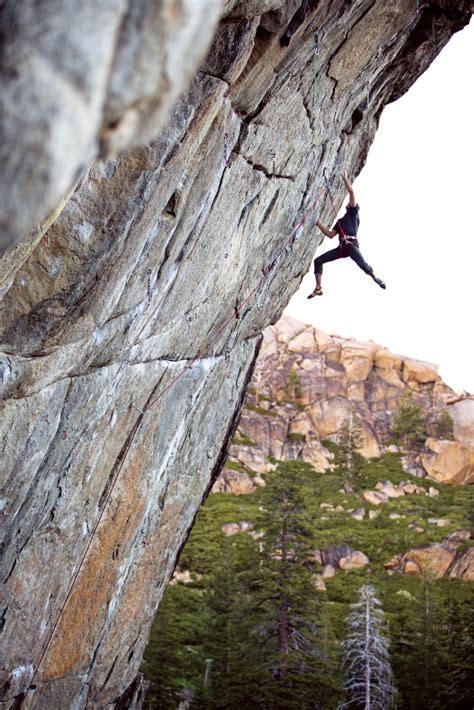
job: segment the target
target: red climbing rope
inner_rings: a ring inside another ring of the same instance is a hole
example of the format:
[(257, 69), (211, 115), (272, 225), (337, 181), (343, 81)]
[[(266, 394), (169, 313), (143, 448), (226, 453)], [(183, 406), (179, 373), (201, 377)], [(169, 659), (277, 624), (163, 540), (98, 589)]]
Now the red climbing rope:
[(53, 639), (64, 611), (70, 598), (77, 579), (80, 573), (106, 509), (111, 496), (129, 452), (141, 425), (144, 416), (173, 386), (187, 371), (191, 369), (196, 361), (203, 356), (220, 337), (232, 320), (237, 317), (242, 310), (250, 301), (260, 288), (267, 277), (275, 267), (285, 251), (294, 241), (298, 232), (308, 217), (313, 211), (326, 191), (330, 193), (329, 186), (321, 189), (313, 203), (307, 209), (285, 243), (277, 253), (275, 257), (269, 265), (263, 269), (262, 274), (257, 284), (235, 309), (233, 313), (227, 318), (217, 332), (199, 351), (194, 357), (163, 389), (158, 395), (145, 406), (143, 410), (139, 410), (141, 415), (136, 419), (119, 463), (114, 474), (100, 513), (91, 533), (83, 554), (70, 583), (64, 600), (60, 607), (58, 615), (40, 657), (30, 683), (31, 689), (38, 671)]

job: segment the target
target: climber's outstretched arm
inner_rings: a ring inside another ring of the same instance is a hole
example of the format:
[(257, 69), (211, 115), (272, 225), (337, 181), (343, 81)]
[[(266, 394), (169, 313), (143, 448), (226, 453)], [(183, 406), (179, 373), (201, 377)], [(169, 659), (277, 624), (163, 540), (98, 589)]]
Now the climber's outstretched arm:
[(332, 238), (337, 235), (337, 231), (333, 229), (328, 228), (318, 220), (316, 223), (318, 227), (323, 233), (326, 237)]
[(349, 180), (346, 173), (344, 173), (346, 172), (342, 173), (342, 178), (349, 195), (349, 203), (351, 207), (355, 207), (357, 203), (356, 200), (354, 191), (352, 185)]

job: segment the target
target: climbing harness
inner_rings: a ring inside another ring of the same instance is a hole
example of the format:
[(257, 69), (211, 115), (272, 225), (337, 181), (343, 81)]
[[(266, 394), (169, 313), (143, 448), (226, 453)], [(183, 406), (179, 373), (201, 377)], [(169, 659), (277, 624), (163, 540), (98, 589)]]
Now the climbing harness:
[[(263, 272), (257, 284), (241, 302), (235, 306), (231, 315), (227, 317), (215, 334), (197, 353), (175, 377), (152, 399), (141, 410), (132, 402), (130, 406), (140, 414), (133, 424), (118, 464), (114, 472), (99, 514), (90, 534), (87, 544), (69, 585), (64, 599), (61, 605), (56, 619), (42, 651), (31, 679), (29, 689), (34, 689), (34, 680), (53, 639), (85, 561), (112, 494), (125, 462), (142, 423), (144, 417), (148, 412), (194, 365), (220, 338), (234, 318), (240, 318), (241, 311), (245, 308), (260, 289), (269, 274), (275, 267), (286, 252), (287, 246), (295, 240), (297, 234), (311, 213), (315, 210), (323, 195), (329, 188), (329, 183), (325, 175), (326, 186), (321, 189), (312, 204), (308, 207), (285, 243), (276, 254), (269, 266)], [(226, 365), (226, 377), (230, 377), (230, 349), (227, 345), (224, 351), (224, 358)]]
[(318, 35), (319, 34), (315, 33), (314, 38), (314, 58), (313, 63), (314, 67), (313, 88), (313, 105), (315, 101), (315, 96), (316, 84), (318, 64), (319, 50), (319, 42)]

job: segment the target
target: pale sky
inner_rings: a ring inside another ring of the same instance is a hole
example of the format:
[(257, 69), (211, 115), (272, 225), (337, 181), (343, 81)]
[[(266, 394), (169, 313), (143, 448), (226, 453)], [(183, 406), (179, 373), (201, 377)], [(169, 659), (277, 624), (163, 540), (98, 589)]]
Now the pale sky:
[[(441, 377), (456, 390), (474, 392), (474, 224), (473, 217), (474, 127), (473, 74), (474, 66), (474, 25), (470, 26), (454, 36), (431, 66), (402, 98), (386, 107), (365, 168), (353, 185), (360, 208), (361, 224), (358, 235), (362, 253), (377, 275), (387, 282), (387, 290), (383, 291), (348, 258), (324, 266), (323, 285), (324, 295), (308, 301), (307, 296), (314, 288), (312, 269), (284, 313), (329, 333), (377, 342), (400, 354), (439, 364)], [(325, 239), (316, 254), (321, 254), (335, 246), (338, 241)]]

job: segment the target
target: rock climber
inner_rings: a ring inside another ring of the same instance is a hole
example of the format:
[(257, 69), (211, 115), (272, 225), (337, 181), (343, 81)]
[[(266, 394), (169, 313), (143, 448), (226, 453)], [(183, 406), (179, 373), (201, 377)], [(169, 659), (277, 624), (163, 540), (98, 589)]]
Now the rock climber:
[(359, 206), (356, 201), (354, 191), (346, 173), (342, 173), (342, 178), (349, 196), (349, 202), (347, 206), (345, 215), (337, 221), (332, 229), (328, 228), (318, 220), (316, 224), (327, 238), (339, 237), (339, 246), (317, 257), (314, 262), (314, 267), (316, 282), (315, 290), (307, 297), (311, 298), (323, 294), (321, 283), (323, 268), (323, 264), (342, 258), (349, 257), (383, 289), (387, 288), (384, 281), (376, 277), (371, 266), (367, 264), (359, 248), (359, 243), (357, 239), (357, 232), (360, 224), (359, 211)]

